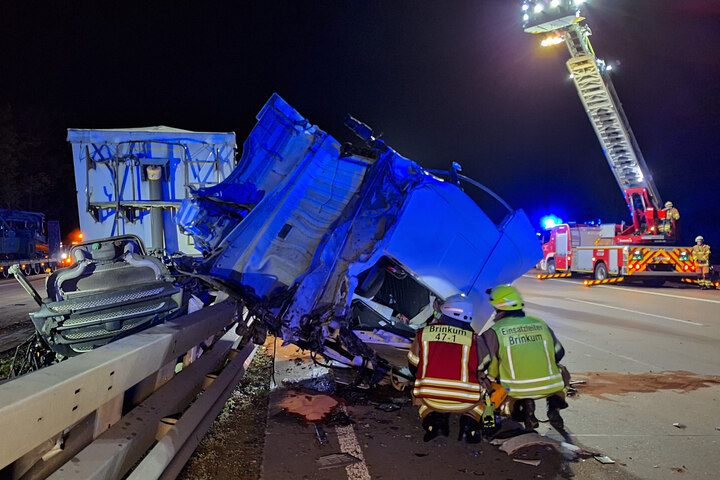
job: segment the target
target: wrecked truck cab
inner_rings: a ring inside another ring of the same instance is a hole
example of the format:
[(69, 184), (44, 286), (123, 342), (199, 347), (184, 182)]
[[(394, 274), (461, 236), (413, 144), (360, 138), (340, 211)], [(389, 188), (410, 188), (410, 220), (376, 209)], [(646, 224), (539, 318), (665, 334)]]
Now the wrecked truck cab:
[[(370, 128), (349, 116), (345, 124), (362, 140), (356, 144), (342, 144), (307, 120), (277, 95), (273, 95), (258, 115), (256, 125), (244, 144), (242, 158), (219, 184), (185, 184), (190, 193), (181, 203), (174, 218), (178, 230), (189, 237), (180, 243), (194, 246), (198, 253), (192, 256), (168, 249), (166, 258), (147, 254), (139, 238), (124, 236), (86, 242), (74, 250), (77, 264), (48, 278), (48, 296), (31, 316), (39, 336), (56, 353), (70, 357), (187, 312), (191, 299), (210, 298), (208, 292), (222, 290), (243, 303), (237, 329), (245, 337), (261, 343), (268, 332), (333, 361), (335, 365), (361, 367), (361, 374), (373, 371), (371, 383), (380, 380), (391, 369), (397, 374), (406, 364), (406, 353), (416, 331), (434, 318), (433, 301), (464, 292), (478, 308), (474, 326), (479, 329), (489, 308), (484, 291), (499, 283), (509, 283), (531, 268), (541, 257), (541, 249), (529, 220), (522, 210), (509, 209), (503, 221), (496, 225), (461, 187), (481, 185), (459, 174), (455, 165), (451, 172), (427, 171), (374, 137)], [(146, 208), (136, 201), (132, 208)]]
[[(533, 228), (522, 210), (510, 211), (501, 225), (496, 225), (456, 182), (441, 179), (373, 137), (371, 129), (351, 118), (346, 124), (363, 140), (361, 146), (340, 143), (304, 118), (277, 95), (273, 95), (257, 117), (258, 122), (245, 143), (241, 160), (230, 176), (216, 186), (195, 190), (179, 209), (176, 219), (181, 229), (192, 237), (204, 257), (184, 264), (183, 269), (243, 299), (253, 318), (261, 319), (263, 328), (285, 340), (345, 364), (382, 369), (388, 367), (388, 349), (396, 353), (408, 347), (416, 330), (431, 320), (433, 299), (466, 293), (481, 311), (490, 314), (484, 291), (499, 283), (509, 283), (531, 268), (542, 255)], [(480, 327), (484, 319), (478, 314), (475, 327)]]

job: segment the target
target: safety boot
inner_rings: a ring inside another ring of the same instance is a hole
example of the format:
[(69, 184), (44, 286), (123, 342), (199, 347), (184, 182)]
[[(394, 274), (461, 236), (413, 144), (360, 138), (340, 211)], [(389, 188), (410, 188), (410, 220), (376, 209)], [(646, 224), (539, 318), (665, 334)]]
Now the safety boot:
[(533, 399), (522, 399), (516, 401), (512, 417), (515, 420), (523, 423), (527, 431), (534, 430), (539, 427), (539, 422), (535, 415), (535, 403)]
[(445, 414), (437, 412), (431, 412), (422, 420), (422, 425), (426, 432), (423, 438), (425, 442), (432, 440), (440, 435), (447, 437), (449, 434), (449, 414), (445, 413)]
[(553, 395), (547, 398), (547, 414), (549, 422), (553, 428), (559, 431), (564, 429), (564, 422), (558, 410), (564, 409), (568, 407), (568, 405), (564, 398), (556, 395)]
[(466, 415), (462, 415), (460, 418), (459, 425), (460, 430), (459, 432), (458, 441), (460, 441), (464, 438), (467, 443), (472, 444), (480, 443), (482, 440), (482, 432), (480, 423), (476, 420)]

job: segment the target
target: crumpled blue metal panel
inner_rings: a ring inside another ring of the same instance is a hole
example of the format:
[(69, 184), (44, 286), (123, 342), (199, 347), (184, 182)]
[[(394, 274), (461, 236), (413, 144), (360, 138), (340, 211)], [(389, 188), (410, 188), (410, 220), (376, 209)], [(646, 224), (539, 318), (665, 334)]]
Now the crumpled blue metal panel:
[(285, 341), (306, 341), (310, 331), (346, 318), (356, 281), (355, 277), (384, 257), (391, 257), (421, 284), (442, 298), (460, 292), (468, 293), (479, 308), (487, 303), (484, 291), (498, 283), (512, 282), (541, 259), (541, 248), (528, 219), (521, 209), (510, 214), (499, 228), (456, 184), (441, 180), (378, 141), (358, 150), (341, 147), (338, 142), (302, 117), (277, 95), (273, 96), (258, 115), (258, 123), (246, 141), (243, 156), (235, 171), (220, 185), (196, 191), (179, 212), (178, 219), (206, 256), (198, 269), (208, 277), (218, 279), (250, 300), (255, 307), (274, 317)]

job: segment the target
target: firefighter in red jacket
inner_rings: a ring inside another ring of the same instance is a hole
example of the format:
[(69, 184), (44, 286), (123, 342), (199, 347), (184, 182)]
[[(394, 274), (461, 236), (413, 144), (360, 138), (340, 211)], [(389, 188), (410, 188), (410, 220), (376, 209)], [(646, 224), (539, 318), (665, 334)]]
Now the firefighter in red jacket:
[(413, 392), (413, 403), (419, 407), (419, 412), (425, 432), (424, 441), (432, 440), (439, 435), (449, 436), (449, 413), (461, 413), (459, 441), (463, 438), (469, 443), (476, 443), (482, 440), (480, 422), (483, 410), (481, 387), (477, 378), (477, 335), (471, 327), (474, 308), (471, 302), (461, 293), (448, 298), (439, 308), (440, 316), (434, 322), (418, 331), (408, 354), (410, 369), (416, 376)]
[(548, 418), (552, 426), (559, 430), (564, 428), (564, 422), (558, 411), (568, 406), (565, 400), (565, 390), (569, 383), (570, 378), (566, 369), (558, 363), (564, 355), (564, 349), (552, 330), (541, 320), (524, 314), (523, 301), (518, 291), (510, 285), (500, 285), (487, 291), (490, 296), (490, 303), (496, 308), (493, 326), (482, 334), (478, 348), (480, 372), (478, 376), (480, 382), (485, 385), (488, 379), (500, 384), (507, 393), (507, 398), (500, 406), (500, 414), (513, 418), (524, 423), (526, 430), (538, 428), (538, 421), (534, 414), (535, 408), (534, 399), (547, 398)]

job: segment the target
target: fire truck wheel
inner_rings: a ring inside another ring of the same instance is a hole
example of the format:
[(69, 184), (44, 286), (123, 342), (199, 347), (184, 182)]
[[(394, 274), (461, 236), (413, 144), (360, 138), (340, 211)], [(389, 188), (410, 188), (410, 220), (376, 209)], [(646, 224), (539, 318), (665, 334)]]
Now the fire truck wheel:
[(556, 267), (555, 260), (550, 258), (547, 262), (547, 273), (551, 275), (555, 274), (557, 272)]
[(23, 273), (27, 276), (30, 276), (31, 274), (31, 266), (27, 265), (28, 266), (24, 266), (26, 267), (22, 269)]
[(604, 280), (608, 278), (608, 271), (606, 266), (604, 262), (600, 262), (596, 264), (594, 271), (594, 276), (596, 280)]

